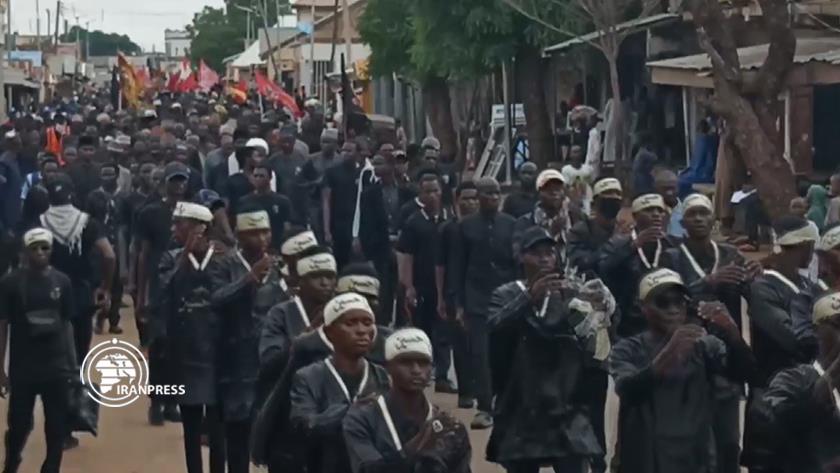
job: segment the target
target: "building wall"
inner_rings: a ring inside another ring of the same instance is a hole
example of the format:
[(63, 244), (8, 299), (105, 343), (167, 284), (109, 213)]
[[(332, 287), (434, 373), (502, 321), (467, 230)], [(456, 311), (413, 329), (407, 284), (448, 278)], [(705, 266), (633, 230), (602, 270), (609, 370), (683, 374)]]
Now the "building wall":
[(188, 55), (191, 42), (190, 34), (186, 31), (180, 30), (165, 30), (165, 52), (168, 57), (182, 57)]

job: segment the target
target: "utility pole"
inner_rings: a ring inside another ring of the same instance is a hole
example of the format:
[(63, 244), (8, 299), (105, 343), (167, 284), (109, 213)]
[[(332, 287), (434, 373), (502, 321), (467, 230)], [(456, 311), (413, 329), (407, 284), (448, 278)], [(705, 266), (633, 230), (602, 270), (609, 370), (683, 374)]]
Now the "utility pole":
[(90, 21), (87, 21), (86, 24), (85, 47), (85, 60), (87, 63), (90, 59), (89, 60), (90, 50)]
[(6, 63), (8, 58), (9, 44), (11, 37), (11, 0), (6, 0), (7, 17), (9, 20), (4, 30), (5, 34), (4, 43), (4, 56), (2, 60), (0, 60), (0, 120), (5, 121), (7, 116), (7, 107), (5, 93), (5, 81)]
[(279, 83), (280, 77), (280, 73), (276, 63), (274, 52), (272, 49), (269, 27), (267, 19), (268, 17), (268, 0), (263, 1), (263, 17), (264, 31), (266, 39), (266, 44), (269, 55), (270, 61), (275, 74), (274, 81)]
[(55, 21), (54, 44), (56, 47), (58, 46), (59, 38), (60, 19), (61, 15), (61, 0), (57, 0), (56, 12)]
[(35, 0), (36, 12), (36, 39), (39, 51), (41, 51), (41, 28), (40, 5), (40, 0)]
[[(347, 65), (352, 68), (353, 66), (352, 45), (351, 30), (350, 25), (351, 21), (348, 0), (342, 0), (342, 17), (344, 38), (346, 51), (345, 56), (346, 54)], [(337, 19), (333, 20), (337, 22)]]
[(314, 90), (316, 82), (315, 57), (315, 14), (316, 16), (315, 0), (309, 0), (312, 2), (310, 7), (311, 13), (311, 23), (310, 46), (310, 52), (311, 82), (309, 89), (309, 95), (314, 97)]

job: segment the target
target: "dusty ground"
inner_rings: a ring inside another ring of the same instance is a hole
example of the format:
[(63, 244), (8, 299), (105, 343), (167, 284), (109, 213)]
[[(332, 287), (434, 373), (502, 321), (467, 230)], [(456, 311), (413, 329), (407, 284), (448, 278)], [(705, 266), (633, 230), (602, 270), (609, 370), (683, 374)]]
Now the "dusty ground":
[[(180, 473), (186, 471), (183, 455), (181, 424), (168, 424), (163, 427), (151, 427), (146, 420), (147, 400), (141, 399), (129, 406), (121, 408), (102, 407), (100, 413), (99, 436), (95, 438), (87, 434), (80, 435), (80, 447), (65, 453), (62, 469), (62, 473)], [(19, 473), (37, 473), (45, 453), (42, 411), (39, 403), (35, 413), (35, 426), (24, 453), (24, 461)], [(472, 432), (473, 458), (473, 473), (490, 473), (503, 472), (501, 468), (483, 461), (483, 452), (490, 431)], [(473, 411), (455, 409), (456, 396), (452, 395), (436, 395), (434, 401), (468, 423), (472, 419)], [(131, 310), (123, 310), (123, 326), (126, 332), (118, 338), (136, 343), (137, 337)], [(6, 428), (5, 420), (7, 403), (0, 399), (0, 411), (3, 433)], [(94, 336), (93, 345), (107, 339), (108, 335)], [(4, 457), (5, 449), (1, 449), (0, 457)], [(205, 459), (205, 472), (209, 468)], [(253, 467), (252, 471), (264, 471)]]

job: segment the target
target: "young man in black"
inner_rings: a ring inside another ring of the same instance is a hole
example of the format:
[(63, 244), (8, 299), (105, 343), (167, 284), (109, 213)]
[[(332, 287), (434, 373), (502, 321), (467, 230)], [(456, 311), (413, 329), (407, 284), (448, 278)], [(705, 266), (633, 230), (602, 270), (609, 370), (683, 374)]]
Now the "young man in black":
[(75, 198), (74, 203), (79, 207), (83, 206), (87, 199), (88, 194), (101, 186), (99, 165), (94, 160), (99, 147), (98, 138), (90, 135), (84, 135), (79, 138), (78, 149), (78, 157), (76, 161), (67, 165), (66, 172), (71, 178), (73, 182), (75, 190)]
[(103, 334), (105, 320), (109, 320), (109, 334), (119, 334), (123, 332), (119, 325), (120, 317), (119, 310), (122, 305), (124, 260), (125, 250), (125, 241), (121, 239), (120, 228), (121, 224), (117, 211), (116, 193), (119, 168), (115, 163), (105, 163), (100, 166), (101, 187), (91, 192), (88, 198), (86, 208), (92, 218), (99, 222), (117, 256), (117, 262), (114, 279), (112, 283), (111, 304), (107, 311), (99, 311), (93, 332)]
[(289, 198), (271, 190), (272, 168), (266, 163), (258, 163), (250, 171), (249, 178), (254, 189), (252, 193), (240, 199), (240, 205), (265, 210), (269, 215), (271, 224), (272, 238), (271, 248), (273, 253), (278, 254), (283, 243), (283, 237), (291, 225), (293, 210)]
[(201, 446), (202, 425), (206, 425), (209, 436), (211, 473), (223, 473), (225, 465), (224, 442), (219, 403), (216, 394), (216, 373), (217, 341), (220, 334), (218, 316), (210, 306), (211, 281), (207, 268), (215, 254), (225, 254), (226, 248), (219, 242), (210, 240), (206, 235), (207, 227), (212, 223), (213, 217), (209, 209), (199, 204), (179, 202), (173, 211), (173, 240), (180, 248), (164, 252), (159, 267), (161, 278), (161, 304), (152, 328), (155, 339), (166, 347), (173, 384), (184, 385), (184, 394), (177, 399), (182, 417), (184, 448), (188, 473), (199, 473), (203, 472)]
[(620, 464), (622, 471), (643, 472), (655, 471), (680, 472), (709, 472), (714, 464), (715, 444), (713, 435), (716, 391), (715, 375), (723, 375), (734, 381), (743, 383), (752, 376), (755, 361), (725, 305), (719, 302), (700, 302), (696, 313), (689, 313), (690, 294), (679, 274), (664, 267), (644, 274), (637, 289), (642, 311), (647, 321), (647, 328), (640, 333), (621, 340), (614, 346), (610, 355), (610, 368), (621, 403), (619, 423)]
[(505, 198), (503, 206), (503, 212), (515, 218), (518, 218), (532, 211), (537, 202), (538, 198), (536, 187), (537, 167), (534, 163), (526, 162), (520, 166), (518, 171), (520, 187)]
[[(567, 232), (569, 228), (569, 215), (566, 207), (567, 199), (565, 193), (566, 182), (562, 173), (554, 169), (548, 169), (543, 171), (537, 176), (536, 187), (538, 194), (538, 201), (531, 211), (517, 219), (513, 239), (513, 253), (518, 255), (521, 235), (528, 229), (535, 226), (543, 227), (560, 245), (565, 243)], [(563, 262), (558, 260), (558, 265)]]
[(332, 246), (339, 268), (350, 262), (352, 254), (353, 231), (353, 223), (358, 192), (358, 186), (365, 159), (360, 146), (356, 141), (346, 141), (343, 145), (340, 161), (326, 171), (322, 193), (322, 204), (325, 233), (325, 243)]
[[(74, 289), (69, 277), (50, 266), (53, 236), (49, 231), (42, 228), (34, 228), (23, 235), (25, 265), (0, 278), (0, 393), (4, 397), (9, 393), (8, 414), (8, 429), (5, 439), (5, 473), (16, 473), (22, 460), (21, 455), (32, 426), (36, 396), (40, 396), (44, 411), (47, 454), (40, 471), (44, 473), (59, 473), (61, 465), (64, 441), (67, 434), (66, 418), (68, 414), (68, 381), (75, 375), (76, 363), (69, 323), (75, 315), (73, 297)], [(9, 335), (9, 376), (5, 371), (6, 336)]]
[(218, 350), (226, 355), (219, 359), (217, 367), (219, 400), (221, 404), (226, 439), (228, 468), (229, 473), (247, 473), (249, 466), (249, 436), (251, 420), (257, 396), (257, 381), (259, 369), (259, 335), (269, 309), (282, 301), (286, 294), (279, 290), (280, 277), (275, 259), (268, 252), (271, 239), (271, 230), (269, 216), (264, 210), (240, 208), (237, 214), (236, 227), (239, 248), (211, 262), (209, 271), (212, 283), (211, 305), (221, 318), (221, 335)]
[(391, 379), (390, 388), (372, 402), (358, 403), (351, 407), (343, 421), (343, 433), (352, 473), (400, 472), (404, 471), (454, 473), (470, 472), (471, 448), (468, 433), (462, 424), (432, 404), (423, 393), (430, 382), (433, 367), (432, 344), (427, 335), (419, 329), (408, 328), (397, 331), (387, 338), (385, 347), (386, 369)]
[(347, 412), (359, 400), (375, 396), (389, 387), (388, 375), (384, 368), (371, 363), (365, 358), (371, 349), (376, 333), (374, 314), (364, 297), (355, 293), (346, 293), (337, 296), (324, 307), (324, 333), (333, 346), (332, 356), (301, 369), (294, 376), (292, 380), (290, 422), (292, 430), (305, 438), (304, 445), (308, 459), (306, 471), (324, 473), (351, 473), (351, 469), (342, 433), (342, 423)]
[(409, 218), (402, 230), (397, 247), (399, 254), (399, 279), (405, 290), (406, 305), (405, 309), (414, 325), (430, 334), (435, 348), (435, 358), (436, 390), (452, 393), (456, 392), (447, 378), (451, 360), (447, 324), (437, 315), (437, 292), (435, 276), (435, 264), (439, 243), (440, 228), (449, 218), (449, 213), (442, 205), (440, 180), (436, 174), (428, 173), (423, 175), (420, 182), (420, 198), (424, 207)]
[(570, 230), (567, 237), (567, 260), (570, 265), (577, 268), (579, 272), (589, 275), (597, 275), (601, 249), (615, 232), (616, 219), (622, 206), (623, 189), (619, 180), (614, 178), (605, 178), (593, 183), (593, 200), (592, 204), (593, 216), (585, 218), (574, 225)]

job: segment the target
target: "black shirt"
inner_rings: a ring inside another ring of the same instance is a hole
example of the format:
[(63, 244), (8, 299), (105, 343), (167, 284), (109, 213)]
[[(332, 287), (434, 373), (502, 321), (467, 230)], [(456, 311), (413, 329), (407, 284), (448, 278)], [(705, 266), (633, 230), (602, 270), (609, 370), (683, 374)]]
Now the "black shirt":
[(442, 210), (437, 218), (427, 215), (424, 210), (420, 210), (410, 217), (402, 230), (397, 247), (399, 252), (413, 256), (413, 283), (419, 294), (424, 297), (436, 298), (435, 267), (439, 245), (440, 227), (446, 220), (448, 213)]
[(127, 229), (128, 235), (134, 235), (134, 225), (139, 211), (146, 202), (149, 196), (136, 191), (129, 193), (121, 193), (117, 195), (117, 217), (121, 225), (125, 225)]
[(69, 376), (75, 368), (73, 364), (73, 351), (66, 327), (54, 334), (33, 337), (29, 330), (25, 315), (28, 311), (41, 310), (57, 310), (62, 321), (70, 321), (74, 312), (73, 289), (69, 278), (58, 270), (50, 268), (46, 274), (34, 274), (24, 269), (17, 269), (0, 279), (0, 319), (8, 322), (10, 326), (9, 376), (12, 383), (24, 381), (41, 382)]
[(339, 231), (349, 237), (351, 233), (357, 195), (357, 179), (360, 173), (355, 163), (344, 160), (327, 169), (325, 177), (325, 186), (331, 190), (330, 206), (331, 212), (331, 224), (334, 235)]
[(443, 225), (441, 229), (439, 244), (436, 261), (436, 266), (444, 268), (444, 283), (443, 285), (444, 295), (448, 303), (454, 302), (457, 295), (458, 287), (456, 283), (458, 277), (456, 273), (459, 269), (456, 262), (460, 257), (460, 251), (458, 247), (460, 229), (459, 222), (455, 220), (450, 220)]
[(150, 249), (146, 262), (146, 272), (149, 283), (149, 300), (153, 301), (157, 293), (159, 278), (158, 269), (161, 255), (171, 247), (171, 231), (173, 208), (165, 201), (161, 200), (144, 206), (138, 215), (136, 229), (138, 242), (148, 241)]
[(66, 172), (73, 182), (74, 186), (75, 205), (80, 208), (84, 208), (89, 193), (101, 186), (100, 167), (97, 163), (78, 160), (64, 168)]
[(253, 192), (254, 188), (250, 181), (244, 173), (238, 173), (229, 177), (226, 182), (226, 190), (224, 194), (228, 201), (228, 208), (231, 213), (231, 217), (235, 216), (235, 212), (239, 207), (239, 201), (244, 197)]
[(264, 194), (253, 193), (244, 197), (240, 201), (240, 206), (245, 207), (249, 207), (253, 206), (265, 210), (269, 216), (272, 234), (272, 248), (277, 250), (278, 254), (284, 239), (286, 223), (291, 221), (293, 212), (290, 200), (285, 196), (272, 191)]
[(531, 212), (534, 208), (538, 199), (536, 192), (528, 192), (518, 191), (509, 195), (505, 200), (503, 207), (503, 212), (515, 218), (518, 218)]
[(460, 257), (458, 261), (459, 289), (458, 302), (470, 314), (485, 314), (491, 293), (498, 287), (516, 279), (516, 270), (512, 247), (513, 236), (516, 219), (502, 212), (491, 216), (480, 213), (465, 217), (460, 225), (459, 243)]
[[(96, 241), (106, 236), (104, 230), (99, 222), (89, 217), (81, 236), (81, 251), (71, 249), (57, 240), (54, 241), (51, 262), (52, 266), (68, 276), (75, 286), (81, 283), (94, 284), (94, 273), (92, 261)], [(77, 301), (78, 304), (83, 304), (83, 301)]]

